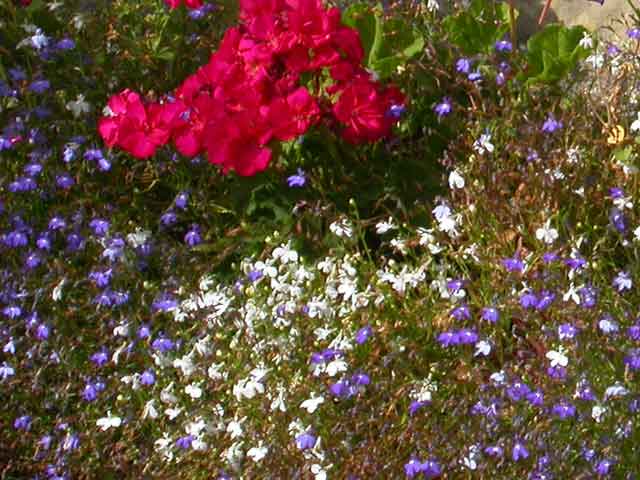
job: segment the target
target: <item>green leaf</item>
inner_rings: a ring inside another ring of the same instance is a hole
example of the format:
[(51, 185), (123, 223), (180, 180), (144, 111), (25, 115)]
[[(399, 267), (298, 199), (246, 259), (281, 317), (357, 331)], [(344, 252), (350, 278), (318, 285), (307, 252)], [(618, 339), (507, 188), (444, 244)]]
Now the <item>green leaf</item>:
[(613, 153), (614, 159), (619, 162), (628, 165), (632, 158), (633, 152), (633, 146), (627, 146), (623, 148), (617, 148)]
[(375, 71), (382, 78), (386, 78), (395, 72), (396, 68), (421, 52), (425, 46), (424, 38), (417, 29), (407, 27), (406, 22), (396, 19), (389, 19), (383, 22), (382, 8), (381, 3), (374, 7), (363, 3), (359, 3), (351, 6), (344, 11), (342, 18), (344, 24), (359, 31), (365, 55), (366, 65)]
[(160, 60), (171, 61), (175, 58), (175, 51), (169, 47), (164, 47), (154, 54), (155, 58)]
[(496, 41), (503, 39), (509, 30), (509, 8), (507, 4), (503, 3), (498, 4), (481, 0), (474, 0), (468, 9), (456, 13), (448, 16), (443, 20), (443, 26), (451, 41), (455, 44), (467, 55), (473, 55), (479, 53), (489, 53), (493, 48)]
[(357, 3), (347, 8), (342, 15), (342, 21), (345, 25), (358, 30), (365, 54), (365, 58), (369, 61), (372, 55), (375, 57), (376, 38), (380, 44), (381, 19), (379, 14), (377, 14), (371, 6), (363, 3)]
[(557, 82), (575, 68), (578, 62), (589, 55), (589, 50), (580, 45), (580, 41), (587, 30), (580, 26), (569, 28), (559, 24), (551, 24), (530, 38), (527, 44), (527, 60), (528, 68), (521, 76), (522, 80), (526, 79), (527, 85), (538, 83), (550, 83)]

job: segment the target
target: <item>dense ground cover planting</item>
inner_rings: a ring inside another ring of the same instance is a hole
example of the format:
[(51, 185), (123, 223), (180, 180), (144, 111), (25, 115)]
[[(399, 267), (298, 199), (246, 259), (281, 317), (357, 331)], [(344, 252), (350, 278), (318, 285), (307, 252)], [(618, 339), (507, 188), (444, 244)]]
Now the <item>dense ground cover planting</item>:
[(631, 19), (626, 37), (603, 43), (581, 28), (550, 27), (518, 48), (511, 43), (507, 5), (479, 1), (459, 5), (404, 1), (380, 5), (288, 0), (225, 2), (36, 1), (0, 5), (0, 402), (0, 472), (5, 479), (42, 478), (352, 478), (634, 478), (638, 476), (640, 333), (637, 288), (640, 247), (636, 135), (640, 128), (638, 44), (640, 33)]

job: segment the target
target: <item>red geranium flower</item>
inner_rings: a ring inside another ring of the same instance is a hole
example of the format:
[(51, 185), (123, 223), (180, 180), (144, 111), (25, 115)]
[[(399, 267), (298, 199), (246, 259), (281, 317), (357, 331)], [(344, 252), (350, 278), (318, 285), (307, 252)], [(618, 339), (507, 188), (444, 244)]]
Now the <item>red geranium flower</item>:
[(159, 146), (166, 144), (176, 119), (185, 107), (179, 103), (153, 104), (145, 106), (138, 94), (127, 89), (120, 93), (111, 97), (108, 103), (110, 115), (100, 119), (98, 129), (105, 142), (109, 147), (118, 146), (138, 158), (147, 158), (153, 155)]

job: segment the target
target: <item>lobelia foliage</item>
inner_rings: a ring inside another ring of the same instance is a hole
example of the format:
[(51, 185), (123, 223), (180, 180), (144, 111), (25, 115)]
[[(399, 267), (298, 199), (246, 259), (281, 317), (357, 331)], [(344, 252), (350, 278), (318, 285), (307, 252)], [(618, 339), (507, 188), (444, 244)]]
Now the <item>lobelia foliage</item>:
[[(522, 51), (504, 39), (505, 18), (497, 19), (493, 3), (454, 6), (448, 18), (435, 2), (342, 6), (333, 25), (358, 26), (363, 49), (355, 71), (378, 64), (386, 83), (365, 82), (385, 92), (393, 83), (410, 101), (373, 109), (374, 120), (387, 107), (389, 131), (377, 141), (351, 124), (367, 140), (356, 147), (338, 138), (349, 129), (335, 120), (361, 101), (361, 90), (350, 90), (339, 113), (323, 100), (339, 103), (343, 95), (313, 97), (323, 117), (302, 136), (264, 144), (278, 161), (256, 176), (214, 175), (201, 155), (186, 159), (164, 144), (193, 134), (191, 129), (173, 131), (167, 124), (188, 122), (166, 106), (189, 100), (184, 83), (200, 87), (211, 53), (234, 60), (248, 21), (259, 35), (277, 2), (246, 3), (252, 14), (239, 21), (233, 3), (168, 5), (164, 2), (35, 2), (23, 8), (17, 2), (0, 4), (0, 252), (0, 464), (7, 478), (51, 479), (70, 478), (497, 478), (634, 478), (638, 470), (638, 371), (640, 367), (637, 281), (640, 240), (636, 134), (640, 131), (636, 29), (614, 46), (583, 35), (578, 41), (589, 56), (526, 84), (540, 51)], [(305, 72), (271, 113), (273, 138), (291, 136), (309, 122), (310, 96), (336, 82), (329, 71)], [(154, 158), (142, 163), (116, 148), (107, 151), (97, 130), (105, 103), (117, 115), (101, 120), (112, 141)], [(474, 23), (484, 32), (478, 48), (448, 28), (466, 14), (462, 29)], [(558, 36), (541, 50), (576, 52)], [(282, 115), (300, 105), (303, 118)], [(328, 14), (313, 9), (312, 23)], [(375, 32), (385, 43), (374, 47)]]

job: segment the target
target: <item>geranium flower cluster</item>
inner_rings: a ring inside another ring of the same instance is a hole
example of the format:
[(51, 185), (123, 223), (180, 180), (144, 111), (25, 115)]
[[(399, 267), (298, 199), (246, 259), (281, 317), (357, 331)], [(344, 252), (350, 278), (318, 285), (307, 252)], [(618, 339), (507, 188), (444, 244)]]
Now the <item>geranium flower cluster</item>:
[[(197, 9), (203, 6), (203, 0), (184, 0), (185, 6), (189, 9)], [(166, 5), (170, 7), (168, 8), (174, 9), (178, 8), (182, 4), (182, 0), (165, 0)]]
[(324, 8), (320, 0), (241, 0), (241, 25), (227, 30), (219, 48), (211, 57), (209, 62), (188, 78), (170, 95), (156, 103), (144, 101), (137, 93), (126, 90), (112, 97), (108, 102), (107, 115), (99, 121), (99, 132), (109, 147), (117, 146), (139, 158), (148, 158), (161, 146), (171, 140), (179, 152), (190, 157), (206, 152), (211, 163), (221, 166), (224, 173), (233, 170), (244, 176), (250, 176), (265, 169), (271, 160), (273, 142), (294, 140), (323, 119), (329, 128), (338, 128), (344, 139), (355, 144), (375, 141), (389, 135), (398, 116), (391, 113), (406, 100), (398, 88), (382, 86), (362, 65), (364, 54), (358, 30), (342, 25), (339, 8)]

